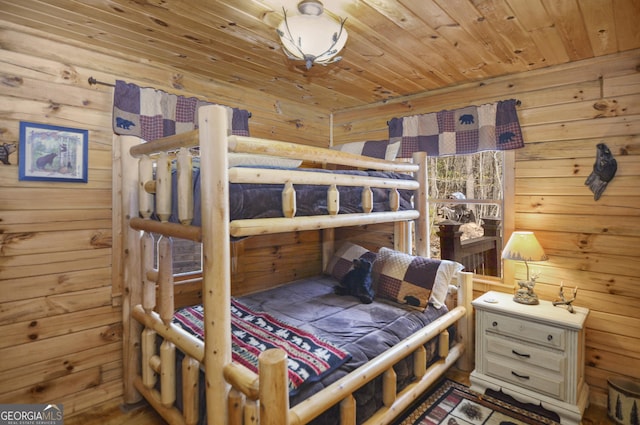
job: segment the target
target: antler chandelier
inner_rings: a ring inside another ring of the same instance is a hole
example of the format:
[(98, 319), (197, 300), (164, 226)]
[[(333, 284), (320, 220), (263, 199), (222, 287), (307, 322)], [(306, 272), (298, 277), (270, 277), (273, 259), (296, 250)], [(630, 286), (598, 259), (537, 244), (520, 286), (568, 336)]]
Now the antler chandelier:
[(336, 56), (344, 46), (347, 40), (347, 33), (343, 26), (347, 18), (342, 19), (338, 22), (323, 14), (324, 8), (322, 3), (317, 0), (302, 0), (298, 5), (299, 15), (288, 17), (284, 8), (284, 21), (277, 27), (277, 32), (281, 40), (285, 52), (290, 59), (304, 61), (307, 69), (311, 68), (313, 64), (320, 64), (324, 65), (342, 60), (342, 56)]

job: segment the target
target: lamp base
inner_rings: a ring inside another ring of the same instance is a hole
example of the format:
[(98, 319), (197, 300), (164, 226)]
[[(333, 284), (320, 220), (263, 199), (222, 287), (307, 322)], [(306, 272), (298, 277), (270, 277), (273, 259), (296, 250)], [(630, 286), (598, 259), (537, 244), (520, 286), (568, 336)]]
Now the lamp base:
[(535, 285), (535, 281), (518, 281), (519, 288), (514, 295), (513, 300), (518, 303), (528, 305), (535, 305), (539, 304), (538, 296), (534, 293), (533, 289)]

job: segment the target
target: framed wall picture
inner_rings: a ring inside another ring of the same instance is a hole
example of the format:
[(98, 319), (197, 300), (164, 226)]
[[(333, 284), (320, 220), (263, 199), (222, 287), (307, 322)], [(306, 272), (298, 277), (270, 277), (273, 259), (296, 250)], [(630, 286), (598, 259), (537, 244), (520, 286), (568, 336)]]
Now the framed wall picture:
[(88, 179), (88, 130), (76, 129), (29, 122), (20, 122), (19, 156), (19, 180), (53, 181), (86, 183)]

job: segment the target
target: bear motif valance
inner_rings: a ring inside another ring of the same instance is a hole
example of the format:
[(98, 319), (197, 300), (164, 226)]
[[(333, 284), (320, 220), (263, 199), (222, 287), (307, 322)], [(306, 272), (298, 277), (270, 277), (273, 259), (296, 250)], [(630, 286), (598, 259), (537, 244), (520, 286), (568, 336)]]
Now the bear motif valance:
[[(113, 119), (113, 132), (120, 135), (133, 135), (149, 141), (193, 130), (198, 127), (198, 107), (211, 103), (192, 97), (186, 97), (172, 94), (152, 88), (142, 88), (134, 84), (118, 80), (115, 85), (114, 94)], [(249, 136), (249, 121), (250, 113), (245, 110), (227, 107), (229, 111), (229, 116), (233, 135)]]
[(493, 103), (425, 114), (394, 118), (388, 122), (390, 143), (401, 142), (398, 158), (410, 158), (414, 152), (421, 151), (427, 152), (428, 156), (440, 156), (466, 154), (490, 150), (508, 150), (524, 147), (524, 143), (516, 109), (518, 101), (514, 99), (510, 99)]

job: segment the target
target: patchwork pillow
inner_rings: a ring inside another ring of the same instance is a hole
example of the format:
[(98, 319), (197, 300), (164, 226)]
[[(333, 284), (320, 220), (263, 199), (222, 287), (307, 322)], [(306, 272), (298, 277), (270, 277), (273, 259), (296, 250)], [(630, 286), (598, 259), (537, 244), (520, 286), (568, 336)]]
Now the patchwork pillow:
[(400, 146), (401, 142), (391, 143), (387, 140), (379, 140), (375, 141), (366, 141), (345, 143), (331, 147), (331, 149), (381, 159), (392, 161), (396, 159)]
[(325, 273), (334, 277), (339, 282), (341, 282), (343, 278), (352, 267), (354, 259), (365, 259), (372, 263), (376, 262), (376, 253), (356, 244), (349, 242), (344, 242), (335, 252), (327, 265)]
[(376, 264), (377, 288), (377, 295), (405, 305), (408, 305), (420, 310), (426, 309), (430, 301), (435, 308), (441, 308), (444, 304), (449, 285), (454, 274), (463, 269), (462, 265), (454, 261), (446, 260), (429, 259), (424, 257), (414, 256), (382, 247), (378, 253)]

